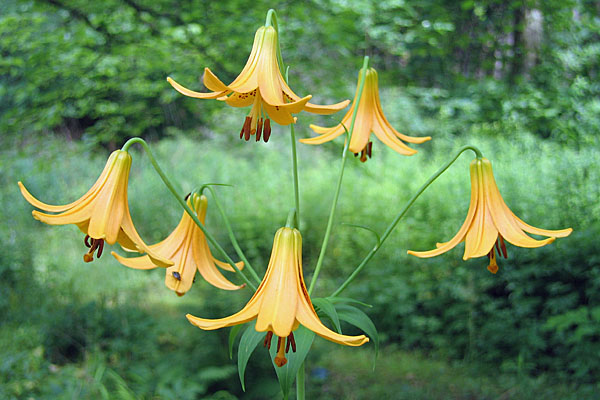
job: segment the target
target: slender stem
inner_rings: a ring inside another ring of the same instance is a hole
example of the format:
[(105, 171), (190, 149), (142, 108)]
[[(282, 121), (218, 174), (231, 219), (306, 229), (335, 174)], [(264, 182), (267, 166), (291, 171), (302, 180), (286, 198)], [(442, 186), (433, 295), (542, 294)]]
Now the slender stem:
[(305, 363), (302, 363), (297, 373), (296, 380), (296, 400), (305, 400)]
[(296, 212), (295, 211), (296, 223), (296, 227), (299, 228), (300, 222), (300, 204), (299, 193), (298, 172), (296, 142), (294, 123), (293, 122), (290, 126), (291, 139), (292, 157), (293, 177), (295, 202), (295, 206)]
[(236, 238), (226, 214), (222, 206), (218, 200), (215, 190), (211, 187), (207, 185), (203, 185), (200, 191), (206, 188), (210, 191), (213, 199), (222, 217), (223, 222), (227, 231), (231, 242), (238, 256), (243, 261), (246, 268), (250, 273), (255, 280), (260, 284), (261, 280), (245, 256)]
[(343, 151), (342, 156), (340, 171), (335, 192), (321, 249), (308, 291), (309, 295), (312, 294), (321, 268), (331, 232), (332, 226), (340, 191), (349, 147), (354, 127), (358, 109), (363, 91), (366, 78), (366, 72), (369, 62), (369, 56), (364, 56), (363, 65), (360, 71), (359, 87), (354, 106), (350, 129)]
[(481, 158), (482, 154), (480, 150), (475, 147), (470, 145), (466, 145), (458, 150), (455, 156), (430, 177), (412, 197), (387, 228), (386, 230), (382, 235), (380, 241), (365, 257), (350, 276), (346, 280), (331, 296), (332, 297), (338, 296), (355, 278), (369, 261), (376, 253), (404, 215), (422, 193), (444, 172), (455, 162), (462, 153), (468, 150), (475, 152), (477, 158)]
[(141, 144), (148, 156), (153, 166), (169, 190), (184, 209), (202, 231), (205, 235), (207, 239), (217, 250), (241, 277), (250, 288), (255, 291), (256, 287), (235, 264), (235, 263), (213, 237), (206, 229), (197, 216), (177, 192), (158, 164), (151, 151), (148, 145), (142, 138), (137, 137), (128, 140), (122, 148), (123, 151), (127, 151), (130, 146), (135, 143)]
[(291, 209), (288, 215), (286, 222), (286, 227), (291, 228), (297, 228), (296, 222), (297, 220), (296, 213), (297, 213), (296, 209)]

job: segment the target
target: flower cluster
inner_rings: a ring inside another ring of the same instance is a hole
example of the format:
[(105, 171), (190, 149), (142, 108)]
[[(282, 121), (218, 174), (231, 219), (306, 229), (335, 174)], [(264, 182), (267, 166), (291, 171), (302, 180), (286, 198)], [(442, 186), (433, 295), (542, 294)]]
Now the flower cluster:
[[(82, 257), (86, 263), (102, 256), (105, 242), (110, 245), (118, 243), (124, 251), (137, 253), (135, 257), (127, 257), (111, 252), (118, 262), (130, 268), (145, 270), (160, 267), (166, 268), (165, 285), (180, 297), (191, 289), (197, 270), (208, 283), (217, 288), (232, 291), (253, 285), (245, 275), (245, 271), (251, 271), (259, 284), (254, 294), (240, 311), (228, 317), (217, 319), (206, 319), (187, 314), (188, 321), (204, 330), (212, 330), (255, 321), (254, 330), (265, 333), (264, 346), (270, 346), (273, 335), (279, 339), (274, 363), (280, 368), (288, 362), (287, 353), (296, 351), (294, 332), (301, 325), (327, 340), (349, 346), (360, 346), (370, 340), (364, 335), (349, 336), (332, 330), (324, 325), (316, 311), (305, 283), (302, 262), (302, 237), (297, 225), (288, 218), (288, 224), (275, 232), (270, 260), (261, 281), (232, 239), (235, 248), (243, 262), (235, 263), (210, 235), (205, 226), (208, 200), (199, 189), (178, 200), (185, 210), (179, 223), (165, 239), (153, 245), (147, 245), (136, 231), (129, 211), (128, 184), (132, 159), (126, 146), (112, 153), (98, 179), (83, 197), (67, 205), (48, 205), (38, 200), (19, 182), (21, 193), (30, 204), (41, 211), (33, 210), (33, 218), (50, 225), (74, 224), (85, 234), (84, 243), (88, 249)], [(297, 120), (293, 115), (303, 111), (326, 115), (340, 111), (349, 104), (349, 99), (329, 106), (310, 103), (311, 95), (300, 97), (293, 92), (281, 73), (281, 61), (277, 28), (268, 24), (257, 29), (249, 58), (239, 75), (227, 86), (208, 68), (204, 69), (203, 83), (210, 92), (196, 92), (184, 87), (169, 77), (168, 82), (182, 95), (202, 99), (216, 99), (234, 107), (251, 107), (241, 129), (240, 138), (268, 141), (272, 132), (271, 120), (280, 125), (296, 124)], [(494, 274), (498, 271), (497, 256), (507, 257), (506, 241), (516, 246), (531, 248), (543, 246), (571, 233), (572, 229), (546, 230), (530, 226), (514, 215), (502, 199), (493, 175), (491, 163), (476, 150), (477, 157), (471, 164), (471, 199), (466, 219), (456, 235), (450, 240), (429, 251), (407, 251), (412, 255), (425, 258), (440, 255), (465, 242), (464, 259), (487, 256), (489, 260), (488, 270)], [(347, 149), (364, 162), (372, 156), (371, 133), (394, 151), (402, 155), (413, 155), (418, 152), (405, 143), (422, 144), (432, 137), (415, 137), (402, 134), (393, 127), (384, 114), (380, 100), (377, 70), (367, 67), (367, 60), (359, 72), (356, 92), (351, 106), (339, 123), (332, 127), (310, 126), (319, 136), (299, 140), (307, 144), (323, 144), (347, 132)], [(343, 174), (343, 166), (321, 253), (325, 251)], [(239, 274), (246, 283), (237, 285), (225, 277), (219, 269)], [(220, 261), (212, 255), (209, 243), (219, 251)], [(310, 288), (318, 276), (321, 260), (320, 256)], [(548, 237), (539, 241), (526, 233)], [(379, 243), (386, 238), (401, 214)]]

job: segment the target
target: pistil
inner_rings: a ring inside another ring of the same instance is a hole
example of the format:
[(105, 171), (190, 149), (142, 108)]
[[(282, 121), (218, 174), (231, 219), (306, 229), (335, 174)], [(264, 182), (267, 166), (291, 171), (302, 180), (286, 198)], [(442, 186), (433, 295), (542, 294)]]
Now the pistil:
[[(291, 346), (292, 352), (296, 353), (296, 343), (292, 331), (286, 338), (278, 337), (277, 348), (277, 353), (274, 361), (277, 366), (280, 367), (284, 366), (287, 362), (286, 353), (288, 353)], [(263, 342), (263, 346), (270, 350), (273, 333), (272, 331), (268, 331)]]
[(95, 253), (97, 249), (97, 258), (101, 257), (104, 245), (104, 239), (96, 239), (92, 238), (91, 239), (89, 235), (85, 235), (84, 242), (85, 246), (89, 248), (89, 251), (83, 256), (84, 262), (89, 262), (93, 261), (94, 251)]

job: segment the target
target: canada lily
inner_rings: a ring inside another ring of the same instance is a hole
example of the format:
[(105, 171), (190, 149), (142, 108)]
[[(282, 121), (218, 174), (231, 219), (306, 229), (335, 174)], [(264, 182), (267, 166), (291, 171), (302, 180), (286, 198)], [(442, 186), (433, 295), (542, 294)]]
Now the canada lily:
[(364, 162), (371, 156), (372, 144), (369, 140), (371, 131), (385, 144), (402, 155), (412, 155), (418, 152), (407, 146), (403, 141), (411, 143), (422, 143), (431, 139), (431, 137), (412, 137), (400, 133), (391, 126), (384, 114), (380, 102), (378, 86), (378, 76), (376, 70), (369, 67), (366, 71), (366, 78), (361, 98), (358, 98), (361, 81), (363, 74), (361, 69), (354, 99), (350, 109), (343, 118), (340, 124), (330, 128), (310, 124), (310, 127), (317, 133), (322, 135), (313, 138), (301, 139), (300, 142), (307, 144), (320, 144), (334, 139), (349, 129), (354, 113), (355, 102), (359, 101), (354, 128), (348, 149), (356, 155), (361, 154), (360, 160)]
[(128, 152), (117, 150), (111, 154), (100, 176), (91, 188), (81, 198), (70, 204), (59, 206), (45, 204), (31, 195), (19, 180), (18, 184), (23, 196), (33, 206), (47, 212), (53, 212), (59, 214), (46, 214), (36, 210), (32, 211), (34, 218), (50, 225), (58, 225), (75, 224), (86, 235), (83, 242), (90, 250), (83, 256), (84, 262), (91, 262), (97, 249), (97, 257), (101, 256), (105, 241), (111, 245), (117, 242), (126, 250), (147, 253), (150, 259), (156, 266), (165, 267), (172, 266), (172, 262), (157, 254), (146, 245), (140, 237), (133, 224), (129, 211), (127, 195), (128, 178), (132, 160)]
[(205, 93), (197, 92), (187, 89), (168, 77), (168, 82), (178, 91), (186, 96), (203, 99), (218, 99), (234, 107), (246, 107), (252, 105), (251, 111), (246, 118), (239, 137), (249, 141), (251, 135), (256, 135), (256, 141), (260, 140), (262, 131), (264, 141), (267, 142), (271, 134), (270, 118), (280, 125), (288, 125), (295, 122), (295, 118), (291, 114), (304, 110), (308, 112), (319, 114), (332, 114), (347, 106), (349, 99), (333, 105), (323, 106), (310, 103), (311, 95), (301, 98), (294, 93), (287, 84), (281, 74), (277, 58), (278, 44), (278, 38), (277, 31), (271, 26), (262, 26), (256, 32), (250, 56), (244, 68), (235, 80), (227, 86), (215, 76), (209, 68), (205, 68), (203, 78), (204, 85), (213, 92)]
[[(553, 242), (558, 237), (566, 237), (572, 232), (571, 228), (559, 230), (548, 230), (532, 227), (524, 222), (512, 213), (503, 200), (497, 187), (493, 174), (491, 162), (485, 158), (477, 158), (470, 163), (471, 184), (471, 197), (470, 204), (466, 219), (456, 235), (449, 242), (437, 244), (437, 249), (422, 252), (418, 252), (409, 250), (408, 253), (423, 258), (433, 257), (448, 251), (455, 247), (459, 243), (465, 240), (464, 260), (487, 255), (489, 259), (488, 270), (495, 274), (498, 269), (495, 250), (506, 258), (507, 254), (504, 239), (516, 246), (530, 248), (540, 247)], [(537, 240), (530, 237), (524, 232), (549, 237), (542, 240)]]
[[(180, 296), (184, 295), (192, 286), (197, 269), (206, 281), (218, 288), (226, 290), (236, 290), (241, 288), (245, 285), (238, 286), (232, 283), (219, 272), (216, 266), (229, 271), (235, 271), (231, 266), (214, 258), (211, 253), (204, 234), (185, 211), (178, 225), (170, 235), (162, 241), (149, 247), (152, 251), (171, 261), (175, 264), (167, 269), (165, 281), (166, 286)], [(204, 224), (207, 210), (207, 197), (193, 192), (187, 199), (187, 203), (196, 213), (200, 221)], [(112, 255), (121, 263), (126, 266), (137, 269), (151, 269), (155, 267), (148, 255), (131, 258), (125, 258), (113, 252)], [(239, 269), (243, 269), (243, 261), (235, 264)]]
[(287, 362), (285, 355), (291, 346), (295, 352), (295, 345), (293, 332), (300, 324), (326, 339), (337, 343), (352, 346), (359, 346), (367, 342), (368, 338), (364, 335), (352, 336), (341, 335), (332, 331), (322, 324), (316, 313), (309, 296), (303, 279), (301, 253), (302, 241), (300, 232), (295, 229), (285, 227), (279, 229), (275, 235), (270, 261), (264, 278), (253, 296), (242, 310), (235, 314), (225, 318), (212, 320), (199, 318), (188, 314), (187, 318), (193, 324), (204, 330), (212, 330), (244, 323), (256, 319), (255, 329), (259, 332), (266, 332), (265, 345), (270, 344), (272, 335), (278, 336), (278, 345), (275, 363), (281, 367)]

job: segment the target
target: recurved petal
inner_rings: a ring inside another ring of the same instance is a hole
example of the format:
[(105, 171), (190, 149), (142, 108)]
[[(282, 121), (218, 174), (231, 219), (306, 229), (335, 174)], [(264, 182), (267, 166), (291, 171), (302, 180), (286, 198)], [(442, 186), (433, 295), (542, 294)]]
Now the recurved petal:
[(110, 156), (102, 172), (99, 177), (89, 190), (79, 199), (69, 204), (63, 205), (49, 205), (38, 200), (30, 194), (21, 181), (17, 182), (23, 196), (31, 205), (47, 212), (62, 212), (73, 208), (80, 204), (94, 194), (96, 190), (104, 184), (111, 170), (114, 166), (114, 160), (118, 152), (113, 152)]
[(341, 102), (335, 104), (329, 105), (319, 105), (308, 102), (304, 107), (304, 111), (311, 113), (322, 115), (329, 115), (337, 112), (347, 107), (350, 102), (348, 99)]
[(203, 80), (205, 87), (214, 92), (225, 92), (230, 90), (210, 69), (206, 67), (204, 71)]
[[(288, 105), (278, 106), (273, 106), (263, 102), (263, 106), (269, 117), (279, 125), (288, 125), (294, 123), (295, 121), (294, 117), (290, 114), (293, 112), (300, 112), (298, 111), (294, 111), (299, 103), (287, 103), (292, 106), (288, 108)], [(300, 111), (302, 108), (300, 106)]]
[(554, 237), (542, 240), (537, 240), (530, 237), (520, 228), (512, 217), (512, 213), (505, 204), (500, 194), (495, 181), (491, 167), (491, 163), (486, 159), (482, 159), (483, 168), (486, 193), (495, 225), (502, 236), (509, 242), (514, 245), (521, 247), (532, 248), (540, 247), (555, 241)]
[(219, 100), (223, 100), (229, 105), (233, 107), (245, 107), (249, 106), (253, 104), (256, 95), (252, 92), (248, 93), (234, 93), (227, 97), (223, 98), (219, 98)]
[(131, 268), (143, 270), (153, 269), (158, 266), (152, 262), (148, 255), (143, 255), (145, 256), (127, 258), (120, 255), (113, 251), (112, 250), (111, 255), (115, 257), (119, 263)]
[(204, 235), (198, 230), (194, 231), (192, 251), (193, 261), (189, 260), (196, 266), (198, 271), (207, 282), (216, 287), (225, 290), (236, 290), (241, 288), (245, 285), (236, 285), (225, 278), (217, 268), (214, 262)]
[(419, 252), (409, 250), (408, 254), (423, 258), (427, 258), (437, 256), (450, 250), (464, 240), (469, 228), (470, 228), (477, 209), (479, 190), (479, 183), (477, 177), (471, 174), (471, 194), (469, 207), (466, 219), (457, 233), (450, 241), (443, 243), (438, 243), (437, 248), (429, 251)]
[(158, 254), (142, 241), (133, 224), (128, 208), (128, 206), (121, 222), (121, 232), (116, 240), (125, 248), (129, 247), (131, 243), (135, 244), (136, 249), (140, 252), (147, 254), (154, 264), (160, 267), (168, 267), (174, 264), (173, 262), (166, 258)]
[(167, 80), (173, 87), (176, 90), (182, 94), (189, 97), (204, 99), (215, 99), (226, 95), (230, 93), (230, 91), (225, 91), (205, 93), (193, 91), (186, 88), (176, 82), (172, 78), (168, 77)]
[(188, 313), (186, 317), (192, 324), (204, 330), (214, 330), (226, 327), (245, 323), (252, 320), (257, 317), (258, 307), (256, 300), (256, 296), (254, 296), (242, 310), (237, 313), (225, 318), (217, 319), (205, 319), (196, 317)]
[(257, 74), (256, 72), (259, 61), (261, 51), (262, 51), (265, 34), (265, 26), (259, 28), (255, 34), (252, 50), (250, 55), (243, 69), (233, 82), (227, 87), (236, 92), (241, 93), (250, 92), (258, 87)]
[(539, 235), (560, 238), (569, 236), (572, 233), (573, 229), (569, 228), (558, 230), (550, 230), (537, 228), (529, 225), (520, 219), (510, 211), (516, 223), (520, 228), (529, 233)]
[[(234, 268), (228, 263), (217, 260), (216, 258), (212, 257), (213, 262), (219, 267), (224, 270), (232, 272), (235, 272)], [(242, 261), (235, 263), (236, 267), (241, 271), (244, 267), (244, 263), (245, 262)]]
[(365, 335), (351, 336), (339, 334), (331, 330), (322, 324), (312, 307), (308, 305), (306, 299), (302, 298), (299, 303), (296, 315), (296, 318), (300, 324), (311, 330), (321, 337), (339, 344), (351, 346), (359, 346), (369, 341), (369, 340)]
[(331, 128), (324, 128), (311, 124), (310, 127), (312, 129), (316, 132), (322, 134), (318, 136), (310, 138), (305, 138), (298, 140), (302, 143), (307, 144), (321, 144), (332, 140), (336, 138), (345, 132), (343, 126), (340, 124), (335, 126)]
[(374, 117), (373, 130), (374, 134), (386, 145), (392, 149), (400, 154), (410, 156), (416, 154), (418, 150), (415, 150), (409, 147), (381, 125), (380, 121), (378, 120), (377, 116)]

